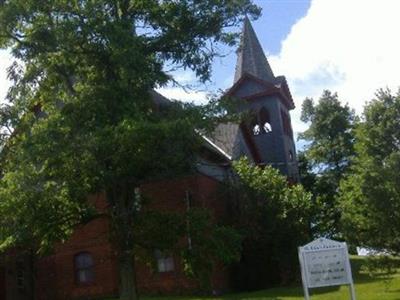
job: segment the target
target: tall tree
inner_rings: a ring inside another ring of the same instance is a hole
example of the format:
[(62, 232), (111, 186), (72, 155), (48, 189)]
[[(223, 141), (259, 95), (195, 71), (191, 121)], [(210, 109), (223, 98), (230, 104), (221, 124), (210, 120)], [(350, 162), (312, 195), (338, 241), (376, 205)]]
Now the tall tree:
[(7, 0), (0, 2), (0, 48), (9, 48), (16, 61), (9, 69), (9, 76), (15, 82), (7, 95), (12, 107), (8, 111), (4, 109), (2, 124), (13, 130), (11, 139), (4, 135), (1, 156), (2, 178), (0, 186), (2, 225), (0, 236), (1, 247), (5, 248), (23, 242), (32, 244), (39, 250), (48, 249), (54, 242), (66, 240), (76, 225), (94, 216), (86, 197), (89, 193), (105, 191), (110, 208), (112, 225), (120, 262), (120, 299), (137, 299), (134, 283), (134, 226), (140, 212), (135, 197), (135, 190), (144, 180), (173, 173), (186, 172), (192, 169), (199, 140), (193, 129), (206, 127), (204, 116), (195, 109), (174, 105), (167, 109), (155, 107), (149, 91), (173, 79), (165, 71), (168, 66), (193, 70), (201, 81), (209, 80), (212, 60), (217, 54), (215, 44), (233, 44), (236, 35), (225, 28), (238, 24), (245, 13), (257, 18), (261, 10), (248, 0), (229, 1), (221, 0), (149, 1), (131, 0), (59, 1)]
[(342, 217), (342, 224), (346, 238), (356, 245), (375, 248), (400, 254), (400, 176), (399, 172), (400, 168), (400, 93), (394, 94), (387, 90), (380, 90), (377, 94), (375, 99), (366, 105), (363, 115), (363, 119), (356, 131), (356, 142), (355, 147), (357, 155), (348, 177), (342, 182), (340, 192), (341, 207), (343, 212)]
[(313, 99), (305, 99), (302, 106), (301, 120), (310, 124), (309, 128), (299, 136), (306, 142), (306, 144), (300, 167), (301, 176), (307, 179), (304, 183), (306, 188), (314, 194), (314, 215), (312, 222), (314, 234), (333, 237), (338, 237), (340, 231), (339, 227), (340, 209), (336, 200), (337, 193), (340, 181), (350, 166), (351, 160), (354, 155), (354, 135), (353, 131), (356, 121), (355, 112), (350, 109), (348, 105), (342, 105), (338, 98), (337, 93), (333, 94), (329, 91), (324, 91), (318, 102), (314, 103)]
[(298, 279), (297, 247), (309, 240), (309, 223), (311, 204), (311, 195), (300, 185), (290, 185), (286, 177), (270, 166), (260, 167), (251, 165), (246, 159), (242, 159), (233, 164), (237, 175), (228, 187), (231, 210), (229, 214), (233, 225), (244, 232), (243, 249), (241, 259), (236, 265), (234, 272), (236, 288), (242, 290), (261, 289), (273, 284), (287, 283), (294, 279)]

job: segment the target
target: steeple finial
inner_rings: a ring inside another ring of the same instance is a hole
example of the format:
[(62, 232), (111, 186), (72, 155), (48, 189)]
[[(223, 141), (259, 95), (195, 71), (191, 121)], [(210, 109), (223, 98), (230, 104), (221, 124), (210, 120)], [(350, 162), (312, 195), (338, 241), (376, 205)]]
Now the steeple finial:
[(272, 82), (274, 81), (275, 77), (269, 64), (262, 48), (260, 44), (249, 20), (247, 15), (244, 20), (243, 29), (242, 33), (239, 47), (237, 53), (237, 61), (234, 82), (235, 83), (241, 78), (243, 74), (248, 73), (260, 79)]

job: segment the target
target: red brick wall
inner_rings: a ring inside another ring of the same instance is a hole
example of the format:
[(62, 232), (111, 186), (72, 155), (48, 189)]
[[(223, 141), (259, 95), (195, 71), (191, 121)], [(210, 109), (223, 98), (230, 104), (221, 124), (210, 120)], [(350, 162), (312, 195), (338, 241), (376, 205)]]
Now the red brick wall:
[(24, 300), (31, 299), (32, 289), (31, 281), (32, 277), (31, 262), (31, 257), (28, 252), (15, 249), (11, 249), (5, 254), (4, 261), (4, 272), (3, 272), (5, 284), (6, 287), (3, 292), (5, 295), (5, 299), (10, 300)]
[[(142, 191), (154, 201), (149, 204), (152, 208), (169, 211), (178, 211), (185, 212), (187, 208), (186, 199), (186, 192), (189, 191), (192, 196), (192, 206), (209, 208), (213, 213), (216, 218), (221, 217), (225, 212), (225, 202), (218, 198), (218, 194), (219, 182), (212, 178), (202, 175), (195, 176), (154, 182), (142, 186)], [(139, 288), (147, 293), (178, 294), (192, 293), (198, 288), (198, 284), (194, 280), (188, 279), (183, 270), (178, 258), (175, 258), (175, 271), (170, 273), (153, 273), (147, 268), (143, 269), (138, 277), (138, 282)], [(228, 289), (228, 272), (221, 266), (217, 266), (211, 279), (213, 288), (217, 291), (223, 291)]]
[[(37, 265), (38, 278), (37, 282), (38, 300), (44, 300), (69, 299), (117, 294), (118, 288), (118, 281), (117, 262), (113, 248), (109, 241), (109, 225), (107, 217), (95, 220), (84, 226), (79, 227), (67, 242), (56, 247), (55, 254), (40, 260)], [(150, 207), (157, 209), (182, 212), (186, 211), (186, 203), (185, 199), (186, 191), (190, 191), (193, 196), (193, 202), (197, 206), (212, 208), (216, 217), (224, 213), (224, 204), (217, 199), (218, 182), (211, 178), (200, 175), (176, 179), (166, 180), (144, 184), (141, 188), (142, 192), (152, 199)], [(175, 271), (163, 273), (154, 272), (147, 266), (138, 262), (136, 265), (137, 281), (140, 293), (151, 293), (178, 294), (191, 292), (197, 288), (196, 282), (187, 278), (184, 274), (178, 258), (175, 258)], [(73, 258), (76, 254), (83, 251), (90, 252), (93, 256), (95, 264), (95, 283), (85, 286), (79, 286), (75, 281)], [(212, 278), (215, 289), (221, 290), (227, 287), (227, 275), (219, 269)], [(89, 198), (101, 212), (106, 210), (106, 203), (104, 195)]]
[[(72, 299), (87, 296), (115, 295), (117, 293), (118, 281), (115, 254), (109, 241), (109, 223), (107, 217), (104, 217), (94, 220), (87, 225), (78, 227), (69, 240), (65, 243), (56, 246), (53, 255), (40, 259), (37, 265), (37, 288), (38, 300)], [(93, 256), (94, 262), (94, 266), (95, 280), (93, 284), (83, 285), (78, 284), (75, 279), (74, 256), (80, 252), (88, 252)], [(106, 203), (103, 195), (89, 198), (94, 202), (96, 208), (100, 211), (104, 211)]]

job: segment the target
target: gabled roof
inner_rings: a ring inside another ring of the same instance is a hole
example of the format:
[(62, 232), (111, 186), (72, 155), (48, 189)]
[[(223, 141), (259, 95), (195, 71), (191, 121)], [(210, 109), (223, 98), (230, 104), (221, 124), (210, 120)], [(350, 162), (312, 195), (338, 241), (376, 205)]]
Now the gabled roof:
[[(196, 131), (203, 139), (205, 148), (213, 152), (222, 158), (223, 160), (230, 161), (232, 160), (233, 149), (235, 141), (236, 133), (238, 125), (230, 124), (231, 125), (223, 124), (218, 125), (213, 134), (211, 134), (212, 137), (207, 136), (200, 131)], [(153, 102), (156, 107), (161, 107), (165, 106), (168, 107), (173, 102), (161, 94), (154, 90), (150, 90), (149, 93), (151, 98)]]
[(272, 95), (277, 95), (288, 110), (294, 109), (295, 107), (293, 99), (284, 76), (280, 76), (276, 77), (272, 83), (261, 79), (253, 75), (248, 73), (244, 73), (240, 79), (225, 93), (225, 96), (229, 96), (234, 97), (236, 92), (246, 80), (251, 80), (257, 83), (265, 89), (261, 92), (255, 93), (242, 98), (249, 101), (260, 97)]
[(243, 155), (243, 150), (241, 147), (239, 140), (241, 135), (243, 138), (244, 145), (248, 150), (250, 155), (253, 160), (257, 164), (261, 162), (261, 157), (248, 129), (244, 122), (239, 123), (241, 124), (231, 123), (222, 123), (217, 126), (213, 132), (209, 137), (212, 142), (226, 153), (231, 159), (235, 159)]
[(239, 47), (237, 53), (237, 61), (234, 80), (235, 84), (246, 72), (262, 80), (274, 82), (275, 77), (265, 55), (263, 50), (251, 24), (247, 16), (245, 19)]
[(220, 148), (231, 157), (231, 160), (235, 155), (237, 144), (237, 137), (239, 125), (234, 123), (222, 123), (218, 124), (212, 133), (209, 137), (214, 143), (216, 145)]
[(162, 95), (156, 91), (154, 90), (150, 90), (149, 93), (151, 98), (153, 102), (156, 106), (167, 106), (171, 104), (171, 101), (167, 98)]

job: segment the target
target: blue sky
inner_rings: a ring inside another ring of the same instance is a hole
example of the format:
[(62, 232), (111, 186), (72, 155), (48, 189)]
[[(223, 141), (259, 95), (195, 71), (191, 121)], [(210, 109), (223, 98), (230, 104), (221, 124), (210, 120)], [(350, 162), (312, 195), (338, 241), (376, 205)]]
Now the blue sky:
[[(292, 120), (295, 133), (303, 131), (307, 126), (299, 121), (301, 104), (305, 97), (312, 97), (317, 100), (325, 88), (339, 93), (339, 98), (360, 113), (365, 103), (373, 98), (377, 89), (388, 87), (396, 92), (400, 84), (400, 43), (398, 39), (400, 24), (398, 13), (400, 9), (400, 0), (254, 0), (264, 10), (259, 20), (253, 22), (253, 26), (264, 49), (275, 75), (286, 75), (297, 108), (292, 113)], [(196, 85), (194, 90), (188, 93), (177, 87), (169, 86), (159, 91), (168, 97), (201, 103), (206, 101), (208, 93), (227, 88), (232, 84), (236, 58), (234, 49), (225, 51), (229, 56), (215, 60), (211, 82), (206, 85)], [(5, 69), (12, 61), (5, 51), (0, 51), (0, 100), (3, 99), (8, 86), (5, 76)], [(175, 78), (184, 85), (196, 83), (193, 73), (181, 71), (174, 73)]]
[[(258, 37), (260, 42), (263, 46), (264, 51), (266, 52), (267, 56), (279, 54), (281, 47), (281, 43), (289, 33), (293, 25), (297, 21), (305, 15), (310, 5), (310, 0), (276, 0), (272, 1), (264, 0), (259, 0), (254, 2), (262, 8), (262, 16), (256, 21), (252, 22), (254, 30), (258, 33)], [(229, 56), (221, 59), (216, 59), (213, 69), (212, 85), (222, 88), (228, 88), (232, 83), (236, 58), (235, 49), (227, 49), (226, 52), (231, 54)]]
[(271, 1), (267, 0), (259, 0), (254, 2), (262, 8), (262, 15), (258, 21), (253, 22), (253, 26), (256, 32), (259, 32), (259, 40), (263, 45), (266, 52), (272, 55), (279, 54), (281, 47), (281, 43), (286, 37), (295, 23), (300, 19), (305, 16), (311, 4), (311, 0), (275, 0)]
[[(262, 8), (262, 16), (257, 20), (252, 22), (254, 28), (258, 35), (259, 40), (267, 56), (279, 54), (282, 42), (289, 33), (293, 25), (306, 14), (310, 6), (311, 0), (256, 0), (253, 2)], [(210, 82), (205, 85), (197, 85), (194, 76), (191, 72), (177, 72), (174, 74), (182, 84), (194, 84), (196, 90), (201, 92), (187, 94), (175, 88), (170, 88), (159, 90), (168, 97), (184, 99), (188, 101), (193, 100), (200, 102), (205, 102), (207, 92), (214, 92), (220, 89), (225, 89), (230, 87), (233, 81), (236, 59), (235, 48), (229, 48), (223, 47), (222, 52), (225, 56), (221, 58), (216, 58), (213, 67), (213, 74)], [(239, 26), (236, 30), (242, 30)]]
[[(253, 26), (263, 47), (275, 75), (286, 75), (297, 108), (291, 113), (294, 132), (297, 133), (305, 130), (307, 125), (302, 123), (299, 118), (302, 101), (307, 97), (318, 99), (325, 88), (337, 93), (343, 103), (347, 103), (360, 114), (366, 102), (372, 100), (378, 88), (388, 88), (396, 92), (400, 84), (400, 44), (398, 40), (400, 1), (396, 0), (258, 0), (254, 1), (263, 8), (263, 14), (258, 20), (253, 22)], [(173, 86), (160, 90), (168, 97), (189, 101), (194, 100), (199, 102), (206, 101), (207, 91), (214, 91), (219, 88), (226, 89), (231, 85), (236, 61), (234, 50), (224, 59), (217, 59), (214, 65), (212, 82), (206, 86), (197, 86), (197, 92), (186, 93)], [(187, 72), (179, 72), (176, 77), (184, 83), (190, 83), (194, 78)]]

